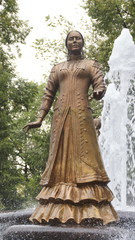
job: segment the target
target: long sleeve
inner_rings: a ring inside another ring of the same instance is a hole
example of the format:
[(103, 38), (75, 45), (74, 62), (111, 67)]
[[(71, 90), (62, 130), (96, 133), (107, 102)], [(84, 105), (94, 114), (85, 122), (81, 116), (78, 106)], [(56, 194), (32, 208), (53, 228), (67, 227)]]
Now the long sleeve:
[(103, 72), (102, 74), (101, 68), (98, 62), (96, 61), (95, 61), (92, 67), (92, 79), (93, 93), (93, 97), (97, 100), (99, 100), (104, 96), (106, 88), (104, 83), (104, 79)]
[(42, 99), (42, 103), (40, 107), (40, 110), (44, 110), (47, 114), (50, 109), (54, 99), (56, 93), (58, 89), (58, 80), (56, 71), (55, 67), (53, 67), (50, 74), (46, 88)]

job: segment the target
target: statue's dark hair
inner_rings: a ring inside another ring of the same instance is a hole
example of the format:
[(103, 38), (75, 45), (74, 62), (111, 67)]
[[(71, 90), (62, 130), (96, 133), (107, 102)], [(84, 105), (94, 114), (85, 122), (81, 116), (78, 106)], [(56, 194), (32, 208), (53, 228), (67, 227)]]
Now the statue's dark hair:
[(67, 36), (65, 42), (66, 48), (67, 46), (67, 41), (70, 34), (70, 33), (74, 32), (78, 32), (79, 33), (81, 37), (83, 42), (83, 47), (84, 45), (84, 40), (83, 36), (79, 31), (75, 30), (71, 31), (67, 34)]

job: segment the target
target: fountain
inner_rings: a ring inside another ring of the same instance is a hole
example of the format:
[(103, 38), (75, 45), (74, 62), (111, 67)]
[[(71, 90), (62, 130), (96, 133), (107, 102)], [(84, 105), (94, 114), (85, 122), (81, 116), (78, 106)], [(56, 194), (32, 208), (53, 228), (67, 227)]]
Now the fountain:
[[(28, 222), (28, 218), (31, 214), (32, 210), (12, 213), (0, 213), (0, 222), (3, 227), (4, 228), (8, 227), (4, 233), (3, 240), (48, 240), (52, 239), (60, 240), (62, 239), (67, 240), (69, 239), (74, 240), (78, 239), (83, 240), (135, 240), (135, 215), (133, 211), (135, 204), (135, 187), (134, 183), (135, 175), (135, 128), (134, 124), (135, 120), (134, 114), (135, 90), (135, 72), (134, 68), (135, 64), (135, 46), (128, 29), (124, 29), (121, 34), (116, 40), (114, 46), (109, 62), (110, 70), (108, 74), (108, 78), (111, 82), (108, 87), (104, 100), (104, 106), (102, 116), (102, 124), (101, 133), (99, 141), (105, 165), (111, 180), (110, 186), (116, 195), (116, 199), (113, 201), (116, 208), (124, 211), (118, 211), (121, 220), (117, 223), (112, 223), (106, 226), (97, 226), (89, 227), (89, 221), (87, 221), (85, 225), (75, 225), (71, 224), (69, 225), (59, 224), (54, 226), (50, 224), (45, 226), (33, 225)], [(123, 212), (128, 209), (127, 205), (132, 206), (132, 211)]]
[(122, 210), (129, 210), (135, 211), (135, 106), (135, 45), (128, 29), (123, 29), (120, 36), (115, 40), (114, 47), (109, 62), (110, 70), (107, 76), (110, 82), (106, 94), (104, 98), (104, 106), (102, 114), (102, 123), (101, 134), (99, 140), (101, 150), (107, 171), (111, 180), (110, 187), (115, 194), (115, 198), (114, 202), (115, 208)]

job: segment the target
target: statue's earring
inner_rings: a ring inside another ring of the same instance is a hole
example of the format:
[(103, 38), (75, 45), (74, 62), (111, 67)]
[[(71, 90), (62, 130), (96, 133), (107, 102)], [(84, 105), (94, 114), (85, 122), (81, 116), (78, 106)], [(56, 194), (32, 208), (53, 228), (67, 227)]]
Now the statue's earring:
[(81, 58), (84, 58), (85, 57), (84, 50), (82, 48), (81, 54)]

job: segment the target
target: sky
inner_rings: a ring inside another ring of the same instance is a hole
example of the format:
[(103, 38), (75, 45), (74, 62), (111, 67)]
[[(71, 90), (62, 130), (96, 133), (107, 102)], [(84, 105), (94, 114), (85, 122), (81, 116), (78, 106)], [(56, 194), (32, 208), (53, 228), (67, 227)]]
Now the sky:
[[(45, 37), (47, 35), (51, 40), (53, 34), (54, 33), (47, 30), (49, 29), (45, 26), (45, 22), (44, 20), (45, 16), (49, 15), (54, 16), (62, 15), (68, 19), (70, 22), (71, 20), (76, 26), (79, 21), (80, 17), (87, 18), (87, 16), (84, 9), (82, 9), (80, 5), (81, 5), (83, 0), (29, 0), (18, 0), (19, 9), (19, 15), (20, 19), (24, 20), (28, 20), (31, 27), (33, 27), (32, 31), (26, 39), (26, 45), (21, 45), (22, 58), (17, 58), (16, 64), (17, 66), (17, 71), (21, 77), (34, 81), (38, 82), (43, 81), (43, 75), (45, 71), (44, 71), (41, 60), (37, 60), (35, 56), (36, 51), (35, 50), (32, 46), (32, 44), (35, 40), (36, 39)], [(56, 33), (54, 34), (57, 34), (57, 30)]]

